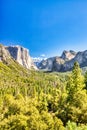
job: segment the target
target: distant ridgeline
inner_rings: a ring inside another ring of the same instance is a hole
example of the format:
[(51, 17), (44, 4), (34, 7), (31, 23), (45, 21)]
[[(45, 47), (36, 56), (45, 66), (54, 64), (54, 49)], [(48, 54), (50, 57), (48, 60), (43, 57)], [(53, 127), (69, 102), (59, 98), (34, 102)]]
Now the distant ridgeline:
[(51, 71), (64, 72), (72, 70), (73, 66), (76, 61), (78, 62), (81, 68), (84, 67), (86, 67), (87, 65), (87, 50), (82, 52), (75, 52), (71, 50), (69, 51), (64, 51), (60, 57), (58, 56), (52, 57), (42, 61), (38, 64), (38, 68), (45, 71)]
[(62, 72), (71, 71), (75, 62), (77, 61), (79, 64), (81, 68), (83, 68), (87, 66), (87, 50), (82, 52), (76, 52), (71, 50), (69, 51), (63, 51), (62, 55), (60, 57), (58, 56), (53, 57), (40, 61), (39, 61), (36, 63), (34, 63), (33, 59), (30, 57), (29, 50), (25, 48), (18, 45), (16, 46), (4, 46), (0, 44), (0, 61), (2, 61), (6, 62), (10, 59), (12, 58), (19, 63), (19, 64), (28, 69), (41, 70), (50, 72), (54, 72), (54, 71), (58, 72)]

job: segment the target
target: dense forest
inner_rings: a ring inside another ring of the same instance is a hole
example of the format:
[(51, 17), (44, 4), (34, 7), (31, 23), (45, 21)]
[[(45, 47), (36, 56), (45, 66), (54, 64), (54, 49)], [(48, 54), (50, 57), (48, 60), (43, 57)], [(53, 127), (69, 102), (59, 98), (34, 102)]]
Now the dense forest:
[(0, 63), (0, 130), (87, 130), (87, 72), (83, 75), (78, 63), (76, 61), (75, 63), (72, 72), (64, 73), (55, 73), (37, 72), (28, 70), (22, 67), (14, 62), (11, 66), (11, 64), (5, 64), (1, 62)]

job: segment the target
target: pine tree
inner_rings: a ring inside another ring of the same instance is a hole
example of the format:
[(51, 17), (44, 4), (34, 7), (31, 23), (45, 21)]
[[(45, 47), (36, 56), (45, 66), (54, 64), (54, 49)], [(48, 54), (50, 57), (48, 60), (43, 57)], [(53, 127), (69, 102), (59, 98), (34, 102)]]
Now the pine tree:
[(76, 63), (75, 61), (74, 65), (71, 75), (69, 76), (66, 88), (68, 93), (68, 95), (70, 99), (71, 100), (72, 100), (75, 94), (83, 89), (85, 85), (84, 84), (84, 78), (81, 72), (81, 70), (77, 61)]
[(85, 76), (85, 88), (87, 91), (87, 73), (86, 71), (84, 78)]
[(85, 90), (84, 89), (84, 85), (85, 87), (84, 82), (84, 77), (81, 73), (81, 70), (78, 63), (76, 62), (75, 61), (74, 66), (72, 72), (67, 82), (67, 87), (66, 85), (67, 93), (68, 97), (67, 95), (66, 105), (67, 103), (66, 107), (67, 105), (66, 110), (66, 115), (68, 119), (69, 120), (73, 121), (77, 123), (82, 123), (87, 122), (87, 118), (86, 114), (87, 108), (87, 102), (86, 98), (87, 100), (87, 95)]

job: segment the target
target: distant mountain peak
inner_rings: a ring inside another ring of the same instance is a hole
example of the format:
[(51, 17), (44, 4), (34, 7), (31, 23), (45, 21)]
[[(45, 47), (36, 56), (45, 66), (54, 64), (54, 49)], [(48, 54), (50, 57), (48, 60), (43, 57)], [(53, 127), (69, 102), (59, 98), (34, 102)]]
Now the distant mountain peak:
[(75, 57), (76, 53), (75, 51), (71, 50), (70, 51), (64, 50), (61, 56), (61, 58), (65, 60), (69, 60)]
[(39, 63), (39, 68), (43, 70), (50, 71), (54, 71), (63, 72), (71, 70), (74, 64), (74, 62), (76, 62), (77, 61), (80, 65), (80, 67), (86, 67), (87, 65), (87, 50), (86, 50), (82, 52), (76, 52), (72, 50), (68, 51), (64, 50), (61, 56), (59, 57), (57, 56), (53, 58), (54, 57), (50, 58), (49, 58), (45, 60), (44, 59), (44, 63), (42, 60), (40, 64)]

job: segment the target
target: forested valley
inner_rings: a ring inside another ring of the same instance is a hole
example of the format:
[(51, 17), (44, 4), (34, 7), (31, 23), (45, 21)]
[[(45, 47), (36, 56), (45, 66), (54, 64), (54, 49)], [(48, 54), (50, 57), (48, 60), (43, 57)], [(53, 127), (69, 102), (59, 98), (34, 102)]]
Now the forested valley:
[(56, 73), (58, 72), (50, 73), (42, 72), (36, 71), (38, 72), (28, 70), (15, 63), (12, 65), (7, 65), (1, 62), (0, 63), (0, 130), (87, 130), (87, 72), (83, 74), (79, 65), (76, 61), (75, 63), (72, 72), (62, 73)]

